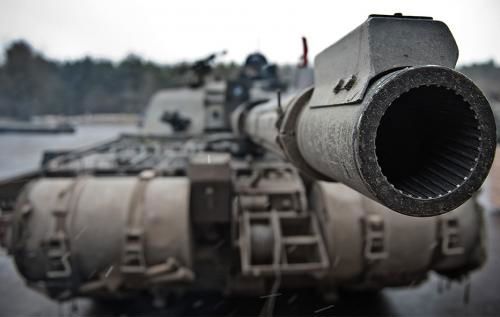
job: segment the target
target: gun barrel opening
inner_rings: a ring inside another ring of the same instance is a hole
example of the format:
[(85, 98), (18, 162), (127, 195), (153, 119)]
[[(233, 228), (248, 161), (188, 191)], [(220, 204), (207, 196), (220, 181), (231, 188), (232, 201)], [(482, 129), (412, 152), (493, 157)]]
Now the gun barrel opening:
[(376, 148), (377, 161), (383, 174), (392, 185), (404, 195), (424, 199), (433, 199), (449, 194), (461, 186), (473, 174), (479, 158), (482, 144), (480, 126), (477, 115), (470, 104), (452, 90), (441, 86), (421, 86), (410, 89), (393, 101), (383, 115), (378, 128), (375, 142)]
[[(435, 216), (455, 209), (465, 202), (479, 189), (486, 177), (493, 161), (496, 146), (495, 125), (492, 111), (487, 100), (477, 86), (465, 76), (449, 68), (429, 65), (405, 68), (388, 73), (370, 83), (361, 101), (355, 104), (335, 104), (324, 106), (323, 94), (329, 96), (324, 90), (323, 85), (311, 92), (306, 91), (289, 105), (280, 127), (278, 137), (270, 132), (262, 138), (272, 142), (277, 139), (280, 147), (289, 159), (304, 172), (314, 178), (340, 182), (393, 210), (406, 215), (421, 217)], [(254, 124), (255, 130), (261, 129), (265, 124)]]

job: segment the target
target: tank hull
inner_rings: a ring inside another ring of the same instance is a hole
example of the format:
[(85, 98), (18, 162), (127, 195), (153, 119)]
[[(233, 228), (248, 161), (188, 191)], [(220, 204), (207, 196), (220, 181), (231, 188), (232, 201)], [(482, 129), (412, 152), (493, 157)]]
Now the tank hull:
[[(239, 229), (230, 233), (234, 247), (220, 246), (220, 241), (200, 243), (196, 230), (209, 230), (200, 224), (194, 224), (190, 208), (191, 183), (187, 177), (162, 177), (144, 172), (136, 177), (106, 177), (84, 176), (76, 178), (41, 178), (29, 184), (19, 198), (13, 220), (10, 250), (21, 273), (31, 286), (54, 298), (62, 300), (80, 296), (94, 298), (122, 298), (144, 293), (174, 293), (201, 289), (235, 295), (261, 295), (269, 292), (268, 285), (279, 278), (281, 289), (298, 289), (306, 287), (332, 291), (343, 289), (372, 290), (390, 286), (414, 285), (425, 279), (431, 270), (450, 277), (456, 277), (478, 267), (484, 261), (482, 212), (473, 199), (446, 215), (430, 218), (414, 218), (395, 213), (342, 184), (315, 182), (309, 198), (297, 196), (298, 201), (306, 198), (308, 207), (298, 214), (258, 207), (278, 197), (269, 187), (266, 199), (256, 198), (265, 195), (248, 196), (240, 180), (237, 206), (233, 206), (233, 214), (241, 214), (234, 220)], [(322, 242), (317, 263), (305, 258), (312, 255), (298, 245), (289, 253), (290, 240), (311, 237), (315, 234)], [(275, 262), (272, 255), (279, 239), (288, 260)], [(295, 186), (290, 187), (290, 192), (305, 190), (299, 177)], [(282, 233), (277, 233), (272, 225), (273, 217), (278, 219)], [(308, 222), (308, 226), (297, 225), (297, 221)], [(230, 255), (239, 250), (239, 256)], [(221, 267), (211, 266), (218, 262)]]

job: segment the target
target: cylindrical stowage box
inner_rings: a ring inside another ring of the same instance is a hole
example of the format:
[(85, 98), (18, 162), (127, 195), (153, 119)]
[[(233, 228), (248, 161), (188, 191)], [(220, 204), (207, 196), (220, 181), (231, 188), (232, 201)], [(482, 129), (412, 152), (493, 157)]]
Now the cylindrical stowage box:
[(485, 252), (482, 233), (483, 226), (482, 211), (474, 198), (447, 214), (434, 217), (420, 218), (410, 217), (393, 212), (380, 204), (339, 183), (318, 182), (312, 191), (311, 202), (318, 215), (324, 234), (325, 241), (332, 265), (329, 273), (322, 283), (326, 285), (364, 289), (377, 289), (388, 286), (403, 286), (417, 283), (425, 279), (429, 271), (434, 270), (443, 275), (453, 277), (466, 274), (481, 265), (485, 259)]
[(189, 180), (183, 177), (156, 177), (147, 170), (138, 177), (92, 177), (88, 176), (73, 178), (42, 178), (31, 183), (20, 196), (14, 218), (10, 248), (20, 271), (32, 286), (42, 286), (42, 290), (54, 297), (65, 297), (58, 291), (73, 290), (68, 296), (80, 295), (117, 294), (126, 289), (144, 289), (155, 285), (173, 282), (185, 282), (192, 279), (191, 236), (189, 214)]

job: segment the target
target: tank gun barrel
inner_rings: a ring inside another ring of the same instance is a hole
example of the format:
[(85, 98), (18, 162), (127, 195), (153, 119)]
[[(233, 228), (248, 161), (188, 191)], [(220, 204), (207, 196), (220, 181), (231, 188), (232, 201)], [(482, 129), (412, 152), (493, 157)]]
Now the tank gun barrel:
[(413, 216), (433, 216), (455, 209), (467, 200), (480, 187), (487, 175), (493, 159), (495, 147), (495, 124), (489, 103), (477, 86), (465, 76), (454, 70), (458, 55), (458, 49), (451, 33), (445, 24), (430, 18), (374, 15), (352, 32), (319, 54), (315, 60), (315, 86), (284, 100), (281, 107), (276, 100), (240, 112), (236, 128), (256, 143), (284, 156), (298, 167), (303, 173), (318, 179), (340, 182), (400, 213)]

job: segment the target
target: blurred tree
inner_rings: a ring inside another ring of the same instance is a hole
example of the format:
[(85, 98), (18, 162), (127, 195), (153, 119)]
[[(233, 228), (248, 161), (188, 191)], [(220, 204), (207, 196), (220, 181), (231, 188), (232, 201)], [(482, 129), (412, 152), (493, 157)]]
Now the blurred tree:
[[(150, 96), (159, 89), (182, 86), (189, 82), (189, 74), (190, 64), (184, 63), (173, 65), (160, 65), (144, 60), (139, 55), (131, 54), (119, 63), (114, 64), (106, 60), (93, 59), (89, 57), (73, 61), (60, 62), (47, 59), (37, 52), (27, 43), (23, 41), (15, 41), (6, 48), (4, 62), (0, 67), (0, 117), (14, 117), (20, 119), (28, 119), (31, 115), (48, 114), (58, 114), (71, 115), (91, 113), (116, 113), (121, 112), (138, 113), (144, 110)], [(236, 64), (217, 64), (215, 70), (219, 77), (225, 77), (235, 74)]]
[(0, 91), (5, 102), (6, 111), (6, 115), (21, 118), (25, 118), (29, 116), (32, 109), (36, 108), (37, 100), (34, 93), (35, 83), (35, 79), (33, 78), (35, 61), (31, 47), (24, 41), (13, 42), (6, 50), (6, 58), (3, 70), (2, 87)]

